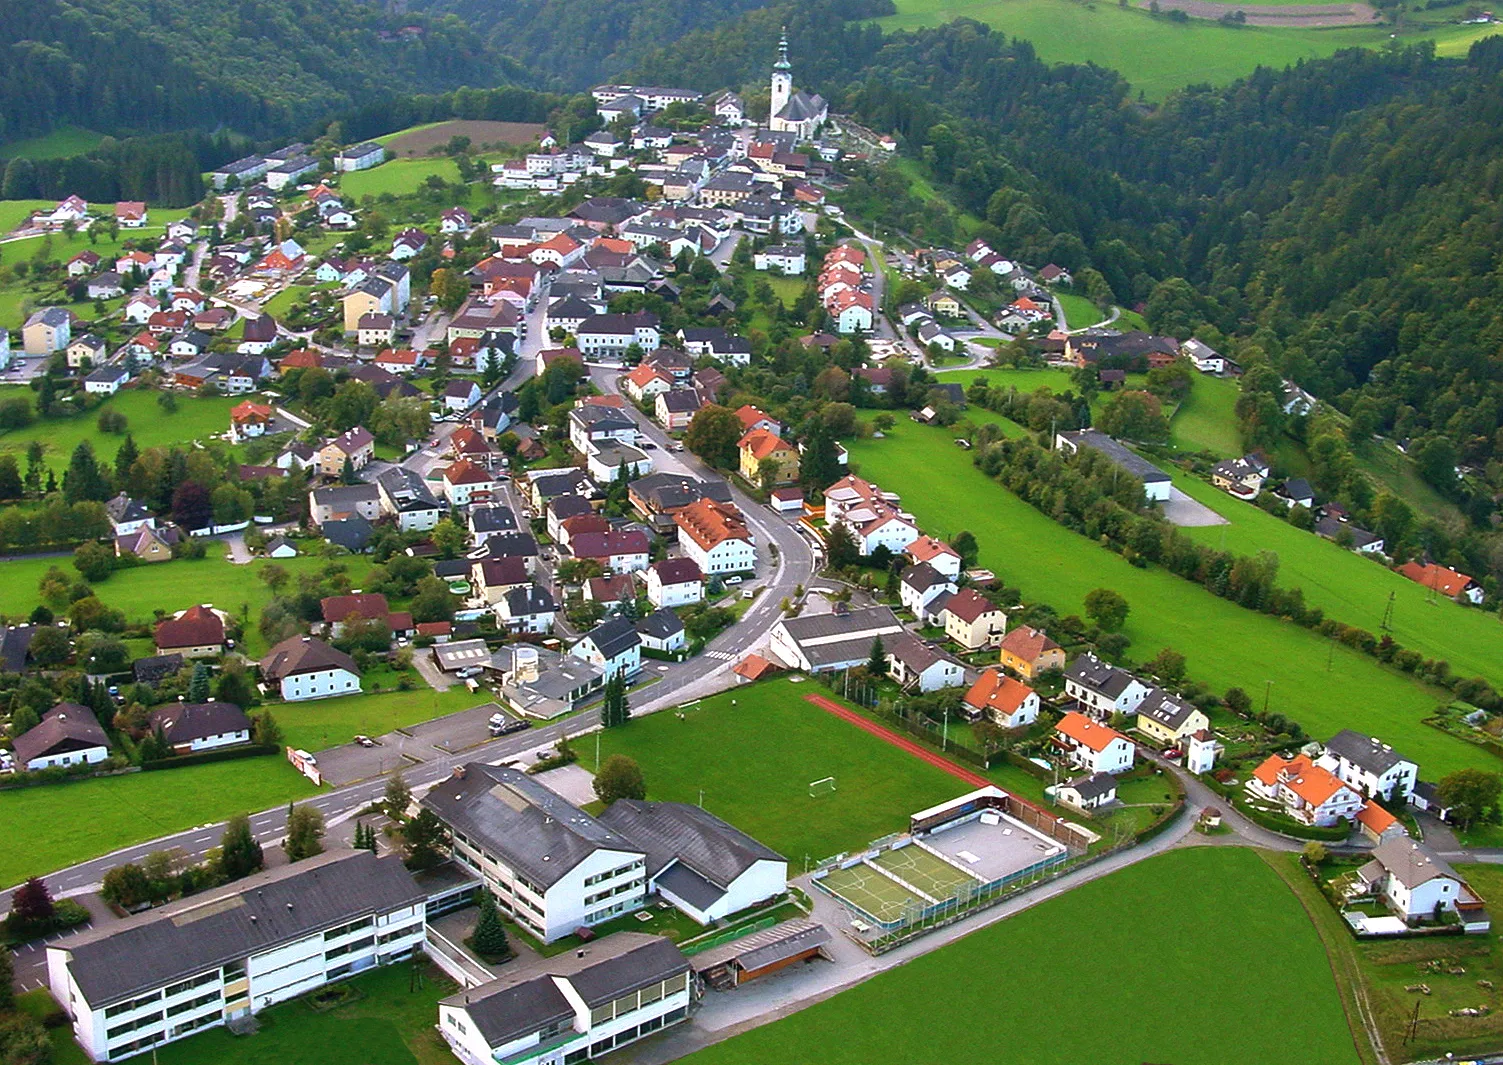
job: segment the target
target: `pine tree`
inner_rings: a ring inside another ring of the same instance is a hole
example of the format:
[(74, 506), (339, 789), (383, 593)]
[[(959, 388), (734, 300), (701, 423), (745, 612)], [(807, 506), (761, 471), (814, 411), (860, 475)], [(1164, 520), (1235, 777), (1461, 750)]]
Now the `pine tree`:
[(477, 921), (470, 944), (478, 955), (492, 963), (504, 960), (513, 955), (493, 896), (484, 887), (478, 890), (478, 914)]
[(313, 805), (305, 803), (291, 808), (289, 812), (287, 834), (284, 850), (290, 863), (324, 852), (323, 841), (325, 824), (321, 811)]
[(886, 652), (880, 636), (873, 639), (867, 666), (868, 672), (874, 676), (883, 676), (887, 673)]
[(618, 727), (627, 723), (630, 716), (624, 677), (619, 673), (608, 681), (605, 687), (600, 719), (602, 727), (607, 728)]
[(127, 433), (116, 455), (114, 462), (114, 468), (117, 484), (122, 486), (126, 483), (131, 469), (139, 456), (139, 450), (134, 441), (132, 434)]
[(208, 667), (205, 662), (199, 661), (194, 664), (187, 695), (190, 703), (201, 704), (208, 701), (210, 694), (210, 675)]

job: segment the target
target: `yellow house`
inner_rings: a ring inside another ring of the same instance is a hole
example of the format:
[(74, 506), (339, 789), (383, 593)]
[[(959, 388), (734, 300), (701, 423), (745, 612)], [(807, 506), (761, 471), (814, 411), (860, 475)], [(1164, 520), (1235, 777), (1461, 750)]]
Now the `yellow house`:
[(1209, 720), (1205, 714), (1189, 702), (1156, 687), (1148, 695), (1138, 709), (1137, 728), (1148, 737), (1166, 743), (1177, 743), (1194, 734), (1209, 727)]
[(22, 330), (24, 352), (29, 355), (47, 355), (66, 349), (71, 340), (72, 315), (65, 308), (47, 307), (35, 311), (26, 321)]
[(941, 614), (947, 636), (968, 650), (974, 651), (986, 647), (999, 645), (1006, 628), (1006, 613), (972, 589), (967, 588), (955, 593), (946, 601)]
[(349, 333), (358, 333), (361, 318), (369, 314), (384, 314), (386, 310), (380, 297), (362, 289), (358, 288), (346, 294), (342, 299), (342, 307), (344, 323), (344, 332)]
[(172, 559), (172, 545), (177, 538), (174, 529), (171, 534), (165, 531), (146, 526), (135, 531), (116, 538), (115, 547), (117, 557), (130, 554), (145, 562), (162, 562)]
[(760, 428), (746, 433), (739, 442), (739, 470), (743, 478), (753, 485), (761, 485), (760, 473), (763, 461), (770, 461), (776, 464), (777, 474), (773, 480), (773, 484), (787, 484), (797, 481), (799, 474), (799, 456), (797, 450), (772, 431)]
[(931, 311), (935, 314), (945, 317), (959, 318), (963, 313), (961, 303), (952, 295), (942, 290), (930, 295), (926, 301)]
[(1000, 663), (1004, 668), (1027, 680), (1032, 680), (1045, 670), (1065, 668), (1065, 655), (1063, 649), (1042, 631), (1026, 626), (1020, 626), (1005, 635), (1000, 646)]

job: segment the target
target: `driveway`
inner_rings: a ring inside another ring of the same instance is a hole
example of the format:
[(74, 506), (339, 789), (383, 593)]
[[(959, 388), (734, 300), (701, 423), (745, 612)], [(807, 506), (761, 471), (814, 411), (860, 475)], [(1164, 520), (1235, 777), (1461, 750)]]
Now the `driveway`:
[(430, 649), (424, 648), (414, 649), (413, 664), (419, 673), (430, 686), (437, 691), (446, 691), (455, 684), (455, 679), (441, 670), (437, 665)]
[(488, 702), (469, 709), (376, 737), (374, 746), (367, 747), (351, 742), (317, 752), (317, 763), (326, 783), (335, 788), (380, 776), (483, 745), (491, 740), (488, 728), (489, 718), (503, 708)]
[(1228, 524), (1228, 520), (1207, 506), (1193, 499), (1176, 487), (1172, 487), (1169, 500), (1163, 503), (1164, 517), (1173, 524), (1182, 527), (1203, 527)]

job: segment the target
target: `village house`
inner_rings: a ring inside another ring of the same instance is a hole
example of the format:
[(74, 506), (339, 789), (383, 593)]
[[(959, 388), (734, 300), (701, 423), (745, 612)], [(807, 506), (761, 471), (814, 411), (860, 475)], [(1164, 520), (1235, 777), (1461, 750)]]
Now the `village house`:
[(704, 599), (704, 575), (700, 565), (691, 558), (669, 558), (652, 563), (646, 570), (646, 593), (651, 604), (657, 608), (674, 608), (700, 602)]
[(155, 708), (150, 717), (152, 732), (159, 731), (176, 754), (184, 754), (249, 743), (251, 738), (251, 722), (241, 708), (235, 704), (211, 699), (206, 703), (171, 703)]
[(1351, 729), (1345, 729), (1331, 737), (1316, 764), (1328, 770), (1366, 797), (1398, 802), (1407, 800), (1417, 781), (1418, 765), (1397, 753), (1389, 744)]
[(1111, 774), (1103, 771), (1081, 776), (1058, 786), (1055, 790), (1055, 798), (1063, 803), (1081, 810), (1098, 809), (1115, 801), (1117, 794), (1117, 779)]
[(51, 768), (98, 764), (109, 757), (109, 740), (93, 711), (77, 703), (61, 702), (48, 709), (37, 725), (14, 739), (13, 748), (16, 767), (23, 771), (36, 771)]
[(1037, 721), (1040, 710), (1040, 699), (1032, 688), (994, 668), (990, 668), (983, 671), (963, 696), (966, 716), (973, 721), (984, 717), (1002, 728), (1017, 729), (1030, 725)]
[(1006, 629), (1006, 613), (971, 588), (963, 588), (946, 600), (941, 613), (946, 635), (968, 651), (973, 651), (999, 645)]
[(1466, 932), (1486, 932), (1491, 925), (1482, 900), (1453, 868), (1426, 845), (1403, 837), (1393, 837), (1379, 843), (1373, 852), (1373, 859), (1357, 871), (1357, 882), (1381, 901), (1397, 916), (1409, 924), (1432, 919), (1443, 913), (1456, 913)]
[(673, 518), (678, 530), (678, 543), (685, 556), (694, 562), (704, 574), (722, 575), (754, 572), (757, 558), (755, 540), (740, 511), (732, 504), (719, 502), (709, 498), (702, 498), (676, 511)]
[(597, 561), (608, 571), (616, 573), (628, 573), (646, 569), (650, 555), (650, 542), (647, 534), (639, 529), (622, 529), (603, 532), (582, 533), (571, 538), (571, 552), (576, 558)]
[(1117, 774), (1131, 769), (1135, 759), (1135, 745), (1125, 736), (1113, 729), (1080, 713), (1072, 711), (1066, 713), (1056, 726), (1053, 736), (1053, 743), (1069, 763), (1089, 772)]
[(953, 580), (937, 571), (929, 563), (920, 563), (906, 568), (900, 576), (899, 593), (901, 605), (923, 623), (938, 623), (944, 600), (957, 591), (957, 587)]
[(1131, 674), (1096, 657), (1094, 653), (1086, 652), (1071, 662), (1065, 672), (1065, 694), (1077, 703), (1083, 712), (1104, 722), (1115, 714), (1134, 714), (1151, 690)]
[(814, 673), (834, 671), (863, 665), (868, 661), (875, 641), (894, 639), (906, 631), (889, 607), (880, 605), (852, 611), (841, 606), (829, 613), (782, 617), (772, 628), (770, 643), (771, 652), (786, 667)]
[(309, 636), (292, 636), (275, 645), (259, 662), (260, 674), (263, 682), (278, 689), (284, 701), (302, 701), (360, 692), (360, 669), (351, 657), (319, 639)]
[(1006, 634), (1000, 644), (1000, 665), (1026, 680), (1033, 680), (1046, 670), (1063, 669), (1065, 662), (1064, 650), (1043, 632), (1028, 626), (1019, 626)]
[(154, 636), (155, 645), (159, 654), (180, 654), (186, 659), (215, 657), (223, 652), (225, 640), (225, 624), (220, 614), (209, 605), (195, 605), (157, 624)]
[(641, 671), (641, 639), (630, 621), (618, 615), (614, 615), (602, 621), (584, 635), (570, 649), (570, 655), (590, 663), (602, 670), (607, 681), (619, 676), (629, 679)]
[(888, 675), (903, 688), (925, 693), (964, 685), (965, 665), (943, 651), (904, 631), (883, 643)]
[[(796, 448), (786, 442), (774, 432), (764, 429), (754, 429), (743, 436), (738, 443), (740, 475), (750, 484), (773, 486), (797, 481), (799, 473), (799, 454)], [(769, 472), (766, 478), (762, 476), (764, 468)]]
[(1453, 599), (1462, 599), (1475, 605), (1481, 605), (1485, 596), (1484, 589), (1475, 579), (1463, 573), (1435, 563), (1415, 561), (1409, 561), (1397, 569), (1400, 574), (1413, 581)]
[(367, 465), (374, 456), (374, 436), (363, 427), (357, 426), (328, 441), (318, 450), (316, 463), (318, 472), (325, 476), (340, 476), (347, 461), (356, 472)]
[(1306, 824), (1318, 827), (1332, 827), (1344, 819), (1353, 819), (1366, 801), (1360, 793), (1301, 753), (1289, 759), (1274, 753), (1256, 768), (1246, 784), (1247, 790), (1252, 794), (1280, 805), (1289, 816)]
[(1149, 737), (1167, 744), (1182, 742), (1192, 735), (1209, 728), (1209, 720), (1204, 713), (1187, 700), (1155, 687), (1144, 699), (1137, 709), (1137, 728)]

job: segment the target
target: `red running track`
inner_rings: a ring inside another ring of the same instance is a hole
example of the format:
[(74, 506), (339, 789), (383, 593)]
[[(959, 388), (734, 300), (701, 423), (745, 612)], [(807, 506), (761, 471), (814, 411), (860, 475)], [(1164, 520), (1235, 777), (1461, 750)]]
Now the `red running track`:
[(823, 696), (813, 694), (805, 696), (806, 701), (852, 724), (874, 736), (918, 758), (975, 787), (992, 786), (992, 781), (953, 762), (909, 739)]

